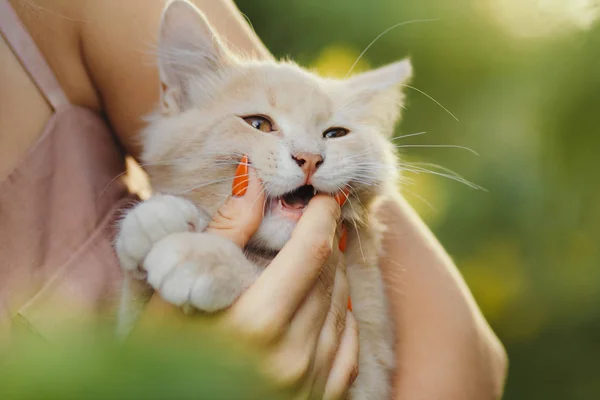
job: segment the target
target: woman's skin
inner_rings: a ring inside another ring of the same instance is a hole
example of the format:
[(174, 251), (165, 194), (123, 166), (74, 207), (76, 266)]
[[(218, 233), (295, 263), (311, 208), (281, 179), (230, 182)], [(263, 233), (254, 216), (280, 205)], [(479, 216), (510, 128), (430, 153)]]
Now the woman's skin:
[[(455, 266), (431, 233), (406, 202), (399, 196), (384, 201), (377, 210), (388, 227), (381, 263), (398, 338), (397, 353), (398, 369), (394, 381), (396, 399), (493, 399), (501, 395), (508, 363), (504, 349), (482, 316)], [(333, 398), (347, 388), (356, 362), (355, 326), (350, 313), (342, 320), (339, 309), (345, 310), (344, 290), (345, 275), (321, 268), (329, 253), (324, 250), (319, 259), (306, 255), (304, 248), (318, 243), (308, 242), (313, 237), (334, 257), (339, 256), (332, 241), (340, 209), (332, 199), (321, 197), (312, 201), (298, 228), (311, 235), (296, 234), (260, 280), (226, 314), (223, 321), (258, 343), (262, 343), (271, 365), (278, 368), (269, 372), (274, 378), (309, 391), (316, 397), (326, 389)], [(152, 55), (164, 2), (160, 0), (10, 0), (51, 66), (71, 102), (104, 114), (123, 145), (134, 157), (139, 155), (137, 135), (143, 123), (141, 117), (149, 113), (158, 100), (159, 81)], [(39, 135), (52, 111), (0, 36), (0, 180), (4, 179)], [(217, 30), (232, 46), (264, 58), (271, 57), (230, 0), (195, 0)], [(216, 234), (229, 235), (242, 244), (256, 222), (246, 215), (238, 219), (234, 204), (243, 202), (247, 195), (240, 199), (232, 198), (226, 206), (232, 218), (212, 223)], [(178, 319), (182, 325), (191, 324), (190, 319), (178, 317), (178, 312), (155, 296), (146, 311), (146, 320), (159, 313), (165, 318)], [(325, 351), (325, 356), (319, 356), (321, 343), (330, 343), (332, 338), (339, 351)], [(298, 281), (302, 282), (288, 299), (288, 291)], [(290, 287), (278, 287), (280, 277), (290, 283)], [(304, 361), (294, 366), (286, 362), (291, 359)], [(331, 322), (328, 315), (337, 315), (337, 324)], [(316, 324), (307, 324), (317, 314)], [(149, 329), (142, 319), (140, 329)], [(265, 315), (263, 320), (247, 317)]]

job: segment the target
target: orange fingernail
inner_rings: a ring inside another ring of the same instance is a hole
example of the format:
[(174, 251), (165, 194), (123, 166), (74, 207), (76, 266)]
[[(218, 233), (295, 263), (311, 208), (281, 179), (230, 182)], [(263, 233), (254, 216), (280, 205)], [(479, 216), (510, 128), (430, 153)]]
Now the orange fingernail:
[(348, 298), (348, 302), (347, 307), (349, 311), (352, 311), (353, 310), (351, 298), (349, 296)]
[(348, 188), (346, 187), (336, 194), (334, 197), (340, 206), (340, 207), (344, 205), (344, 204), (347, 200), (350, 192)]
[(344, 224), (342, 224), (341, 229), (341, 233), (340, 238), (338, 244), (339, 249), (342, 253), (345, 252), (347, 245), (347, 229)]
[(245, 154), (240, 161), (237, 167), (233, 181), (232, 188), (232, 195), (236, 197), (244, 196), (247, 190), (248, 185), (249, 181), (248, 176), (248, 158)]

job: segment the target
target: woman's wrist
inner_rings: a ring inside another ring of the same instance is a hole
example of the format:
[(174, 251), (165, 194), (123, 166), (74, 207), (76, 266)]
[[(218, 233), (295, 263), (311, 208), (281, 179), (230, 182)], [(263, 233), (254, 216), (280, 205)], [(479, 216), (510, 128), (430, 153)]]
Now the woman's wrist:
[(504, 383), (507, 361), (504, 349), (482, 315), (455, 265), (428, 228), (404, 199), (399, 194), (381, 202), (377, 210), (379, 220), (384, 222), (386, 229), (383, 240), (383, 255), (381, 259), (381, 267), (399, 340), (396, 351), (398, 368), (395, 378), (396, 399), (413, 398), (476, 399), (500, 397)]

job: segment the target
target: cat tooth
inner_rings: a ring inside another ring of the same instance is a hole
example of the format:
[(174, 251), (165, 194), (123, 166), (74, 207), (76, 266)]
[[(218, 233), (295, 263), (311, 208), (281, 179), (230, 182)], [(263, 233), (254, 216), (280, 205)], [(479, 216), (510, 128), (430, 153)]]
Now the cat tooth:
[(316, 188), (313, 186), (313, 196), (316, 196), (317, 192)]

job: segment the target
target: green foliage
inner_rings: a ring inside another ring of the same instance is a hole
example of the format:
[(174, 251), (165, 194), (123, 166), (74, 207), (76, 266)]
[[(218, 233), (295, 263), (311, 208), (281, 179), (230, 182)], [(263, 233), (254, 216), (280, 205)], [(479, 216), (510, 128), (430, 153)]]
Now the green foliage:
[[(404, 185), (405, 196), (418, 209), (456, 261), (490, 323), (508, 349), (511, 365), (505, 399), (592, 399), (600, 393), (600, 381), (594, 376), (600, 353), (600, 139), (600, 24), (589, 24), (600, 11), (593, 1), (537, 0), (401, 0), (313, 0), (293, 1), (239, 0), (237, 5), (247, 14), (259, 36), (276, 55), (290, 57), (324, 72), (343, 76), (358, 55), (377, 35), (398, 22), (439, 17), (438, 21), (402, 25), (383, 36), (368, 50), (359, 67), (377, 66), (410, 55), (415, 67), (414, 87), (430, 95), (459, 118), (458, 123), (432, 100), (415, 90), (407, 88), (408, 101), (398, 135), (424, 131), (428, 134), (396, 140), (402, 161), (434, 163), (453, 170), (488, 190), (479, 192), (444, 177), (422, 173), (404, 173), (414, 184)], [(458, 149), (401, 147), (405, 145), (436, 145), (440, 144), (464, 145), (478, 151), (479, 157)]]
[(165, 334), (143, 339), (139, 337), (122, 347), (106, 337), (65, 336), (61, 342), (49, 344), (37, 338), (26, 338), (11, 344), (11, 348), (0, 356), (0, 399), (8, 400), (129, 399), (160, 400), (169, 399), (208, 399), (212, 400), (253, 399), (288, 399), (266, 382), (264, 377), (254, 369), (258, 363), (255, 355), (209, 332), (186, 336), (181, 332), (169, 334), (166, 330)]

